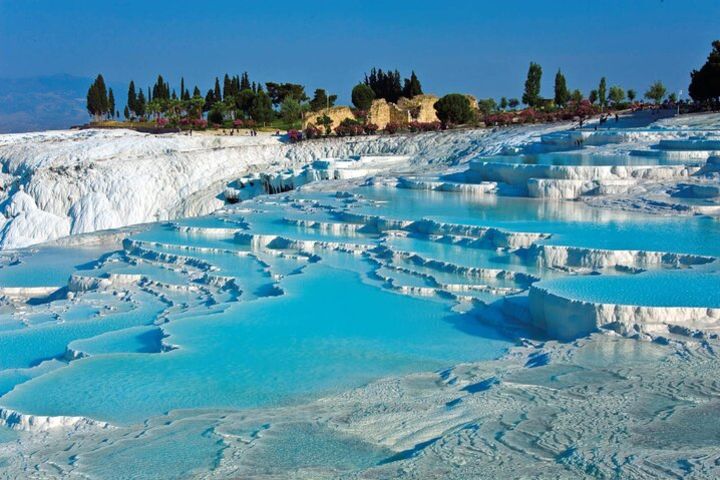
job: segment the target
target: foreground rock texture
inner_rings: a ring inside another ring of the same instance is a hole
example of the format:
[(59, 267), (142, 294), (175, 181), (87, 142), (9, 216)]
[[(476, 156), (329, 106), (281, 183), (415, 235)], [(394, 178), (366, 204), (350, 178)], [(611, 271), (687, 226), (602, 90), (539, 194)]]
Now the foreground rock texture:
[(477, 130), (407, 135), (361, 137), (312, 141), (291, 145), (276, 136), (238, 137), (191, 136), (176, 134), (156, 136), (123, 130), (61, 131), (0, 136), (0, 163), (4, 172), (0, 178), (0, 249), (20, 248), (65, 236), (149, 222), (207, 214), (223, 206), (222, 193), (228, 183), (249, 173), (299, 169), (318, 159), (384, 154), (409, 155), (409, 161), (448, 165), (457, 164), (477, 155), (498, 153), (505, 145), (526, 143), (547, 129), (527, 128), (501, 132)]

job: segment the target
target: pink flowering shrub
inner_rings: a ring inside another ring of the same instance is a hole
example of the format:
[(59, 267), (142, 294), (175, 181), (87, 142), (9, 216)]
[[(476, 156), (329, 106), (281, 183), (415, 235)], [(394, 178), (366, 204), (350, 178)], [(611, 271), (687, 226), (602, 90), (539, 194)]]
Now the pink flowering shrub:
[(321, 130), (316, 127), (312, 125), (308, 125), (305, 130), (304, 132), (305, 138), (310, 139), (319, 138), (322, 134)]
[(364, 129), (362, 124), (354, 120), (347, 118), (342, 121), (339, 126), (334, 129), (335, 134), (340, 137), (349, 136), (355, 136), (364, 134)]
[(303, 136), (302, 132), (299, 131), (295, 129), (292, 129), (288, 131), (288, 134), (290, 143), (296, 143), (302, 140)]
[(385, 130), (388, 134), (393, 134), (397, 133), (400, 128), (400, 125), (394, 122), (391, 122), (386, 125)]
[(441, 130), (442, 126), (441, 122), (438, 121), (434, 122), (422, 122), (414, 121), (410, 122), (408, 126), (411, 132), (420, 132), (437, 131)]
[(379, 129), (378, 125), (377, 125), (373, 123), (366, 123), (363, 127), (365, 134), (370, 135), (371, 135), (375, 134), (378, 130)]

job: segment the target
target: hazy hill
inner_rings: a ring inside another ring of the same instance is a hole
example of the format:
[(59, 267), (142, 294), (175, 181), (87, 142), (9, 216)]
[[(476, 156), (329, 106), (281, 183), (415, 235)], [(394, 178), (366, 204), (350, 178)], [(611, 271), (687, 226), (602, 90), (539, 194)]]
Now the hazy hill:
[[(85, 96), (92, 79), (62, 74), (56, 75), (25, 78), (0, 78), (0, 133), (7, 133), (66, 128), (87, 122), (89, 117), (85, 108)], [(112, 85), (117, 97), (124, 97), (123, 86)]]

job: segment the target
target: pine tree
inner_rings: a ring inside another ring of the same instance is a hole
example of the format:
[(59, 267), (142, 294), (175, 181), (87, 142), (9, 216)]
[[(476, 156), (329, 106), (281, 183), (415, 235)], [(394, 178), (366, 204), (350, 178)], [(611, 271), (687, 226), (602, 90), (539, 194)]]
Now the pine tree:
[(124, 109), (124, 117), (126, 120), (130, 118), (130, 113), (129, 108), (127, 105)]
[(617, 107), (625, 98), (625, 91), (621, 87), (616, 85), (610, 87), (608, 95), (608, 99), (613, 103), (613, 105)]
[(185, 96), (185, 92), (184, 77), (181, 77), (180, 90), (180, 98), (184, 100), (186, 99)]
[(273, 112), (271, 99), (260, 87), (254, 99), (250, 108), (250, 115), (253, 120), (264, 125), (272, 120)]
[(200, 90), (198, 86), (195, 86), (193, 90), (192, 98), (193, 97), (198, 97), (202, 95)]
[(720, 102), (720, 40), (712, 41), (712, 49), (704, 65), (698, 70), (691, 71), (691, 82), (688, 89), (688, 93), (693, 100), (701, 102), (711, 101)]
[(567, 87), (566, 79), (559, 69), (555, 77), (555, 94), (554, 101), (557, 106), (564, 107), (567, 103), (570, 98), (570, 93)]
[(645, 97), (653, 101), (657, 104), (661, 103), (666, 94), (666, 88), (661, 81), (655, 81), (645, 93)]
[(542, 73), (542, 69), (540, 65), (533, 62), (531, 62), (529, 68), (525, 85), (525, 89), (522, 98), (523, 103), (531, 107), (539, 106), (540, 100), (540, 90)]
[(319, 111), (329, 106), (329, 100), (325, 89), (316, 89), (314, 93), (314, 97), (310, 100), (309, 104), (311, 111)]

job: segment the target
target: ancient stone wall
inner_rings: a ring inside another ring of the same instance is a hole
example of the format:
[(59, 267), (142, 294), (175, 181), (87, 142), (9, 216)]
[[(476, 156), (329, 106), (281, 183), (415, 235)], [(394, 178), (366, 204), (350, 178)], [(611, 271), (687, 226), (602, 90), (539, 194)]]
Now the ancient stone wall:
[[(384, 99), (377, 99), (373, 101), (369, 110), (367, 121), (377, 125), (380, 130), (385, 129), (389, 123), (395, 123), (403, 127), (414, 121), (426, 123), (439, 121), (434, 105), (440, 99), (433, 95), (418, 95), (410, 99), (401, 97), (396, 104), (388, 102)], [(351, 109), (346, 106), (336, 106), (316, 112), (308, 112), (303, 121), (303, 130), (311, 124), (324, 132), (324, 128), (318, 121), (318, 117), (326, 115), (332, 119), (331, 129), (334, 130), (345, 119), (356, 119)], [(472, 95), (466, 95), (470, 102), (473, 109), (477, 111), (477, 100)]]
[(472, 95), (468, 94), (463, 95), (468, 99), (470, 103), (470, 107), (474, 110), (477, 111), (479, 110), (477, 98)]
[(309, 112), (305, 114), (302, 127), (304, 131), (310, 124), (320, 129), (324, 132), (324, 126), (318, 122), (318, 117), (322, 117), (323, 115), (327, 115), (332, 120), (331, 129), (335, 129), (344, 119), (356, 119), (351, 109), (346, 106), (335, 106), (315, 112)]
[(399, 108), (396, 104), (387, 102), (385, 99), (377, 99), (372, 102), (371, 108), (368, 113), (368, 120), (369, 122), (377, 125), (380, 129), (384, 129), (388, 123), (395, 123), (399, 125), (406, 125), (409, 121), (409, 115), (407, 111)]
[(409, 116), (410, 121), (416, 121), (426, 123), (438, 121), (434, 104), (438, 101), (438, 97), (431, 95), (418, 95), (410, 99), (404, 98), (400, 98), (398, 102), (398, 107), (402, 110), (407, 111)]

